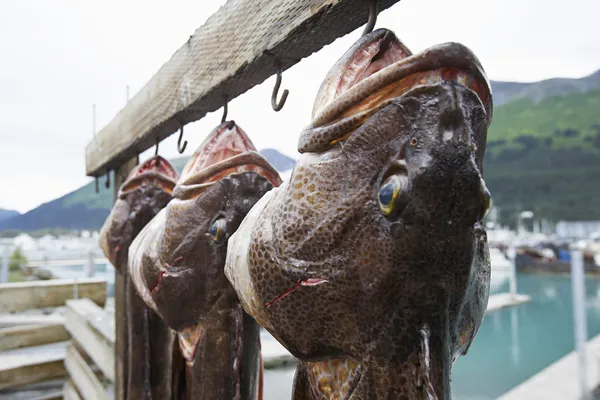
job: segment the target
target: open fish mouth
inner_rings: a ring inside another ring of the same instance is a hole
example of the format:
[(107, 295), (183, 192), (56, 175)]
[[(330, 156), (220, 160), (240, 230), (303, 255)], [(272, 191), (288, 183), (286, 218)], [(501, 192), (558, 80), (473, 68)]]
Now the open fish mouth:
[(254, 172), (265, 177), (277, 187), (281, 182), (278, 172), (270, 164), (256, 149), (245, 132), (231, 120), (222, 123), (214, 130), (208, 136), (185, 167), (174, 191), (174, 197), (185, 199), (196, 197), (212, 184), (229, 175), (247, 172)]
[(300, 136), (298, 146), (300, 152), (321, 151), (347, 139), (352, 133), (374, 114), (414, 88), (421, 86), (430, 86), (450, 81), (461, 85), (475, 92), (482, 103), (486, 112), (488, 125), (492, 117), (492, 101), (490, 84), (477, 57), (466, 47), (458, 43), (446, 43), (434, 46), (414, 56), (388, 29), (379, 29), (364, 37), (351, 47), (329, 72), (320, 89), (313, 108), (313, 119), (310, 125), (304, 129)]
[(147, 160), (131, 172), (127, 180), (120, 190), (120, 198), (142, 186), (151, 183), (171, 194), (178, 178), (178, 174), (171, 164), (162, 157), (157, 155)]

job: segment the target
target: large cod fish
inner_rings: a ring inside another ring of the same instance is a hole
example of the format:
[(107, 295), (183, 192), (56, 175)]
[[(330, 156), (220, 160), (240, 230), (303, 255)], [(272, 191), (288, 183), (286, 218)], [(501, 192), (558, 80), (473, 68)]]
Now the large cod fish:
[(491, 87), (477, 58), (467, 47), (456, 43), (440, 44), (414, 56), (389, 30), (379, 29), (358, 40), (329, 72), (318, 93), (311, 123), (299, 136), (300, 157), (289, 181), (265, 195), (252, 209), (230, 241), (225, 272), (246, 310), (299, 360), (294, 385), (294, 399), (450, 399), (450, 370), (457, 357), (466, 353), (478, 331), (486, 309), (489, 291), (490, 265), (486, 233), (482, 221), (492, 201), (481, 174), (488, 127), (492, 117)]
[[(124, 390), (126, 399), (169, 399), (176, 395), (172, 386), (173, 364), (182, 364), (174, 351), (176, 345), (174, 333), (170, 330), (157, 314), (146, 306), (132, 285), (131, 280), (127, 279), (125, 296), (127, 315), (127, 340), (124, 359), (128, 373)], [(178, 174), (171, 164), (161, 156), (155, 156), (143, 163), (131, 172), (127, 179), (119, 189), (118, 197), (100, 232), (100, 246), (107, 258), (120, 274), (127, 274), (128, 253), (131, 243), (146, 224), (171, 200)]]
[(185, 374), (181, 377), (180, 384), (186, 399), (230, 399), (253, 400), (262, 398), (262, 361), (260, 357), (259, 325), (245, 313), (233, 289), (223, 273), (228, 241), (250, 209), (267, 192), (281, 183), (278, 173), (258, 152), (244, 131), (232, 121), (222, 123), (209, 135), (187, 164), (173, 192), (174, 199), (145, 227), (132, 244), (129, 255), (129, 267), (135, 286), (147, 305), (157, 312), (177, 334), (181, 352), (186, 362)]

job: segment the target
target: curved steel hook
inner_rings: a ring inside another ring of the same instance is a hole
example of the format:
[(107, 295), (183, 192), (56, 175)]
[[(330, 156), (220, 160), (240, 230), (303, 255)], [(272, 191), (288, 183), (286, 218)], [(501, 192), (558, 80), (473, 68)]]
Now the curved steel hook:
[(272, 93), (271, 102), (273, 110), (278, 112), (282, 109), (285, 103), (289, 93), (289, 92), (286, 88), (283, 92), (281, 99), (278, 102), (277, 99), (278, 93), (281, 85), (282, 79), (282, 72), (281, 67), (278, 70), (277, 75), (276, 82)]
[(157, 139), (155, 147), (155, 154), (153, 155), (158, 156), (159, 145), (159, 141)]
[(183, 136), (183, 129), (184, 125), (182, 123), (181, 126), (178, 140), (177, 145), (177, 149), (180, 154), (184, 152), (186, 148), (187, 144), (187, 140), (185, 141), (184, 142), (182, 147), (181, 143)]
[(226, 99), (223, 108), (223, 112), (222, 116), (221, 123), (224, 123), (226, 121), (228, 112), (228, 103)]
[(95, 177), (95, 192), (98, 193), (99, 193), (99, 182), (98, 177)]
[(369, 9), (369, 15), (367, 24), (361, 36), (364, 36), (372, 32), (375, 26), (377, 20), (378, 12), (378, 1), (376, 0), (370, 0)]
[(110, 188), (110, 170), (108, 170), (106, 176), (105, 186), (107, 189)]

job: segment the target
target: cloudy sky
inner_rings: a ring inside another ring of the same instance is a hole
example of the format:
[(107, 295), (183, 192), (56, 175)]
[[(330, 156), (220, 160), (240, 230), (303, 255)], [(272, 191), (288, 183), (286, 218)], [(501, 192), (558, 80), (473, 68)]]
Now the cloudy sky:
[[(2, 2), (0, 9), (0, 207), (24, 212), (73, 190), (91, 180), (85, 176), (84, 148), (93, 135), (92, 104), (96, 104), (97, 131), (107, 124), (126, 102), (126, 85), (132, 97), (208, 17), (226, 1), (173, 0), (169, 1), (129, 0), (78, 1), (74, 0), (15, 0)], [(390, 9), (381, 13), (376, 27), (390, 28), (414, 53), (441, 42), (459, 41), (476, 52), (490, 78), (494, 80), (533, 81), (554, 77), (581, 77), (600, 69), (600, 39), (597, 29), (600, 1), (590, 0), (403, 0)], [(298, 133), (309, 121), (312, 104), (322, 78), (331, 66), (360, 35), (360, 28), (286, 71), (283, 77), (283, 87), (291, 92), (284, 109), (278, 114), (271, 109), (270, 98), (274, 77), (230, 103), (230, 117), (246, 130), (259, 149), (271, 146), (295, 158)], [(185, 136), (189, 143), (185, 154), (189, 155), (220, 120), (220, 112), (215, 112), (185, 127)], [(160, 154), (166, 157), (176, 157), (176, 134), (161, 143)], [(140, 156), (142, 160), (151, 156), (152, 149)]]

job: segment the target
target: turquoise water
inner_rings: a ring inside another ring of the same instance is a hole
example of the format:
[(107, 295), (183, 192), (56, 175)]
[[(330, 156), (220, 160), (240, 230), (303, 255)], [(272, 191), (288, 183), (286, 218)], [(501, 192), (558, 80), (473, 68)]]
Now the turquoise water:
[[(460, 400), (475, 400), (494, 399), (535, 374), (574, 349), (573, 309), (571, 291), (571, 281), (569, 276), (547, 276), (519, 275), (517, 282), (518, 292), (531, 295), (532, 302), (515, 307), (497, 310), (486, 315), (480, 331), (467, 356), (459, 358), (453, 367), (452, 376), (453, 398)], [(587, 277), (586, 282), (586, 304), (588, 327), (588, 339), (600, 333), (600, 279)]]

